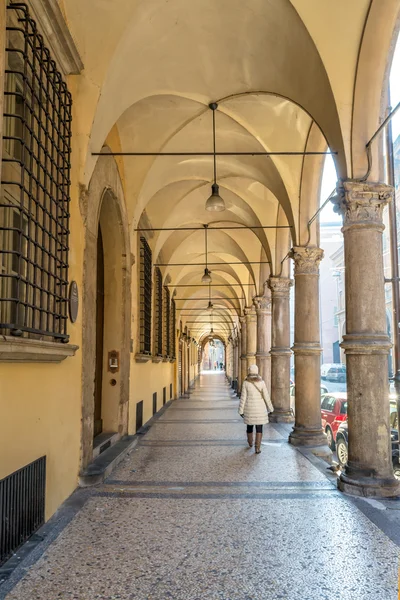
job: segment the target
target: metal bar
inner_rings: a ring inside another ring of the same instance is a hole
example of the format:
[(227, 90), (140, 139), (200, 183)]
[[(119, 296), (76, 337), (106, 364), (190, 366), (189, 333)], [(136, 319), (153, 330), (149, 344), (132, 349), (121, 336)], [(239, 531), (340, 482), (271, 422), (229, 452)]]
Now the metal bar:
[[(393, 316), (394, 352), (394, 377), (397, 382), (400, 382), (400, 332), (399, 328), (400, 310), (399, 277), (398, 246), (397, 212), (396, 205), (396, 194), (394, 194), (393, 200), (389, 204), (390, 245), (391, 247), (391, 263), (393, 306), (392, 310)], [(395, 188), (395, 176), (393, 150), (392, 124), (389, 120), (386, 132), (386, 138), (388, 183)], [(400, 418), (400, 404), (398, 408)]]
[[(270, 264), (270, 261), (238, 261), (236, 262), (208, 262), (208, 265), (236, 265), (265, 264)], [(152, 266), (155, 267), (165, 267), (188, 266), (204, 266), (204, 263), (169, 263), (171, 264), (165, 263), (158, 263)]]
[[(190, 298), (179, 298), (175, 297), (174, 300), (177, 301), (183, 301), (187, 302), (188, 301), (193, 301), (206, 300), (210, 299), (208, 297)], [(219, 297), (217, 298), (212, 299), (214, 300), (244, 300), (247, 298), (241, 297)]]
[(336, 188), (334, 188), (325, 201), (320, 207), (310, 220), (309, 219), (308, 226), (310, 226), (311, 225), (320, 213), (325, 207), (329, 202), (336, 192)]
[(400, 107), (400, 101), (396, 106), (389, 114), (384, 120), (377, 130), (375, 132), (366, 145), (366, 148), (368, 148), (386, 125), (390, 122), (399, 109)]
[[(170, 157), (193, 156), (214, 156), (214, 152), (105, 152), (91, 152), (92, 156), (98, 156), (102, 157), (107, 156), (121, 156), (144, 157)], [(337, 155), (338, 151), (328, 151), (324, 152), (318, 151), (288, 151), (270, 152), (266, 151), (226, 152), (221, 151), (215, 153), (215, 156), (295, 156), (318, 155)]]
[[(244, 226), (235, 226), (213, 227), (208, 228), (209, 231), (216, 230), (244, 230), (267, 229), (290, 229), (293, 227), (291, 225), (271, 226)], [(134, 231), (141, 232), (148, 232), (171, 231), (204, 231), (203, 227), (173, 227), (169, 228), (135, 228)]]
[(183, 288), (192, 287), (206, 287), (210, 285), (212, 286), (210, 287), (227, 287), (240, 286), (238, 287), (247, 286), (254, 286), (255, 288), (255, 284), (251, 283), (247, 283), (239, 284), (231, 283), (233, 284), (168, 284), (168, 287), (178, 288), (179, 287), (185, 287)]

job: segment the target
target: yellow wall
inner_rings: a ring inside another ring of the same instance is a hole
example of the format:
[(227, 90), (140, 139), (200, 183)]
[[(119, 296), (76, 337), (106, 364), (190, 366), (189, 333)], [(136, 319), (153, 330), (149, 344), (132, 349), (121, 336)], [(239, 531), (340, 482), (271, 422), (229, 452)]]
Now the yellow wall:
[(144, 401), (143, 408), (143, 425), (153, 416), (153, 393), (157, 391), (157, 410), (161, 409), (163, 405), (163, 388), (167, 387), (167, 403), (170, 399), (170, 385), (172, 382), (173, 388), (173, 398), (176, 397), (175, 371), (176, 367), (176, 363), (153, 363), (151, 360), (146, 363), (136, 363), (132, 357), (130, 383), (129, 420), (129, 434), (133, 435), (136, 431), (136, 404), (142, 400)]
[(80, 357), (66, 359), (62, 364), (0, 364), (0, 412), (1, 416), (0, 429), (0, 479), (44, 455), (47, 457), (46, 519), (50, 517), (58, 507), (72, 492), (76, 488), (79, 465), (81, 408), (80, 393)]

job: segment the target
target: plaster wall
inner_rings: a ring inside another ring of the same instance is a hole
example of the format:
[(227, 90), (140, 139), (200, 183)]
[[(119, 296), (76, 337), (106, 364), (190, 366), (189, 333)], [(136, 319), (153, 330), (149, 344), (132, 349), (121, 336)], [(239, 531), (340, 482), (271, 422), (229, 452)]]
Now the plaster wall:
[(170, 399), (170, 384), (173, 383), (173, 398), (176, 398), (176, 392), (175, 375), (176, 363), (154, 363), (150, 361), (146, 363), (137, 363), (132, 357), (131, 368), (129, 404), (129, 434), (135, 434), (136, 430), (136, 404), (143, 399), (143, 425), (153, 416), (153, 393), (157, 392), (157, 410), (161, 409), (163, 405), (163, 388), (167, 387), (167, 403)]

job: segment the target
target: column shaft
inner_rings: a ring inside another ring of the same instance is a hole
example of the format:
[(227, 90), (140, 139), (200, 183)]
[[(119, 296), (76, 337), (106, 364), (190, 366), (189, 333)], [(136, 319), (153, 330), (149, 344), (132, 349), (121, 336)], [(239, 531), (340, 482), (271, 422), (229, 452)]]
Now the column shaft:
[(241, 380), (240, 391), (243, 383), (247, 376), (247, 337), (246, 316), (240, 317), (241, 329), (241, 347), (240, 364), (240, 368)]
[(290, 279), (281, 277), (270, 277), (268, 284), (272, 294), (272, 336), (271, 359), (271, 399), (274, 406), (274, 411), (271, 415), (271, 421), (276, 422), (293, 422), (294, 419), (290, 409), (290, 359), (291, 355), (290, 344), (290, 309), (289, 305), (290, 289), (292, 282)]
[(290, 443), (297, 446), (304, 446), (319, 447), (319, 453), (331, 455), (321, 423), (320, 363), (321, 348), (320, 343), (319, 300), (319, 264), (323, 256), (323, 251), (315, 247), (294, 247), (291, 254), (295, 264), (295, 337), (293, 350), (295, 357), (295, 426), (289, 437)]
[(384, 284), (382, 233), (384, 229), (382, 215), (384, 206), (393, 198), (393, 188), (382, 183), (344, 181), (334, 201), (337, 210), (344, 214), (344, 225), (342, 230), (344, 235), (346, 299), (346, 333), (341, 346), (345, 350), (347, 369), (348, 418), (348, 464), (338, 483), (339, 489), (356, 496), (392, 497), (400, 494), (399, 482), (393, 476), (391, 449), (391, 432), (388, 393), (388, 355), (391, 345), (387, 332)]
[(257, 319), (257, 340), (256, 363), (259, 369), (259, 374), (264, 380), (270, 393), (271, 390), (271, 357), (270, 353), (271, 347), (271, 296), (265, 292), (263, 296), (256, 297), (254, 301), (256, 309)]
[(246, 331), (247, 339), (246, 344), (247, 366), (248, 371), (249, 366), (256, 363), (257, 339), (257, 317), (256, 312), (254, 306), (245, 309), (246, 321)]

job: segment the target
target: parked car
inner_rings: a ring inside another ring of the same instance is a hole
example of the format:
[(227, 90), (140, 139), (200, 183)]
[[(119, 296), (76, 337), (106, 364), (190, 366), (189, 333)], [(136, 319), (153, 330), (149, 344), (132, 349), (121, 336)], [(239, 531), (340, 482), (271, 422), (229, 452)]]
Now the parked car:
[[(294, 415), (295, 411), (295, 384), (293, 383), (290, 387), (290, 405), (291, 409)], [(321, 399), (324, 394), (328, 393), (328, 391), (327, 387), (321, 384), (320, 389), (321, 397)]]
[(340, 425), (347, 420), (347, 393), (334, 392), (336, 393), (326, 393), (321, 400), (321, 416), (322, 426), (327, 436), (328, 444), (333, 451), (335, 449), (337, 433)]
[(340, 363), (326, 363), (321, 366), (321, 378), (326, 380), (328, 371), (332, 368), (342, 367), (345, 366)]
[[(399, 476), (400, 469), (399, 458), (399, 448), (398, 425), (397, 405), (395, 401), (391, 400), (390, 403), (390, 416), (391, 432), (392, 454), (392, 458), (393, 466), (396, 472), (396, 475)], [(348, 422), (346, 421), (341, 424), (337, 432), (336, 441), (336, 451), (339, 462), (342, 468), (347, 464), (348, 458)]]
[(345, 383), (347, 375), (345, 366), (341, 365), (342, 366), (333, 366), (327, 371), (326, 378), (329, 381), (333, 381), (343, 383)]

